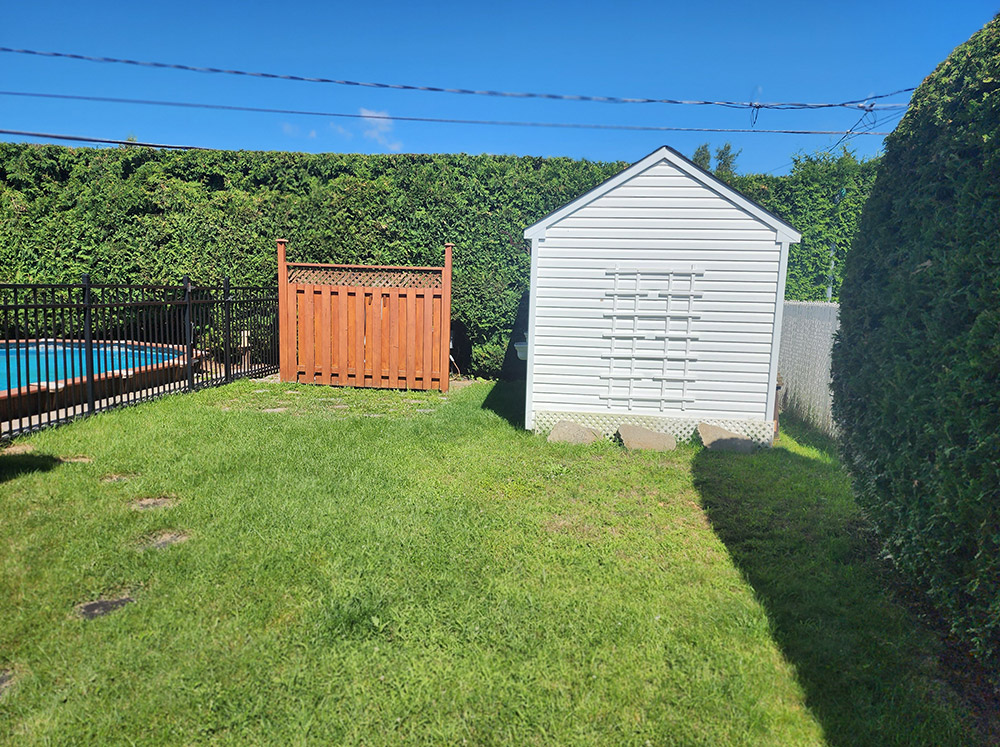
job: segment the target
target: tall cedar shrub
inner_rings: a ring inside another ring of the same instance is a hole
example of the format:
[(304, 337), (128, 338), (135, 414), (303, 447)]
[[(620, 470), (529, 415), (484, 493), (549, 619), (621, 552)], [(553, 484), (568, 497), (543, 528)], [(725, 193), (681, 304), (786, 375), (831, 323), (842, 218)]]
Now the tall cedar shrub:
[(859, 497), (878, 527), (890, 557), (925, 588), (953, 628), (994, 671), (1000, 686), (1000, 89), (1000, 15), (950, 55), (916, 90), (909, 112), (889, 141), (847, 262), (841, 294), (841, 329), (833, 353), (834, 415), (842, 433), (842, 448)]
[[(276, 275), (275, 237), (288, 237), (292, 259), (320, 262), (428, 265), (441, 262), (444, 241), (455, 241), (454, 318), (471, 344), (461, 368), (490, 376), (499, 370), (528, 281), (530, 263), (522, 229), (625, 168), (625, 163), (598, 163), (557, 158), (451, 155), (371, 155), (201, 151), (178, 153), (128, 146), (116, 149), (0, 144), (0, 282), (77, 282), (83, 271), (104, 282), (176, 282), (186, 273), (199, 283), (214, 283), (227, 273), (242, 284), (274, 283)], [(726, 174), (726, 180), (803, 231), (803, 243), (791, 249), (786, 297), (799, 300), (823, 299), (828, 280), (830, 248), (835, 247), (834, 295), (839, 287), (840, 258), (856, 229), (858, 214), (873, 180), (874, 162), (859, 162), (846, 152), (838, 156), (799, 156), (789, 177)]]

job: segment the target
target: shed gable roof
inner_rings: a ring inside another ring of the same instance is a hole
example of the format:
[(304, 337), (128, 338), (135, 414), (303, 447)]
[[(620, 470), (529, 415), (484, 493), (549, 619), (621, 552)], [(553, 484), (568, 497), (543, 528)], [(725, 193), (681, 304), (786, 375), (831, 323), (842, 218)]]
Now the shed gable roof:
[(609, 179), (525, 229), (524, 234), (525, 238), (543, 237), (546, 229), (565, 217), (613, 190), (635, 176), (662, 161), (666, 161), (709, 189), (763, 223), (774, 229), (780, 238), (792, 243), (799, 243), (802, 235), (786, 222), (702, 168), (674, 149), (668, 146), (663, 146), (641, 160), (633, 164), (617, 175)]

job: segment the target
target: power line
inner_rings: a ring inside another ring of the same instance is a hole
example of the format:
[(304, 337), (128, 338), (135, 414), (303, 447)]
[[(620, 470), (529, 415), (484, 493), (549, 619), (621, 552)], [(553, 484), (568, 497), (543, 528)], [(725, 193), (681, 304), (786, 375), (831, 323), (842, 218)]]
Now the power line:
[(636, 98), (612, 96), (595, 96), (485, 90), (374, 82), (368, 82), (240, 70), (108, 57), (91, 56), (78, 54), (5, 47), (0, 47), (0, 52), (112, 64), (121, 64), (144, 67), (203, 73), (233, 75), (291, 81), (384, 89), (528, 99), (536, 99), (621, 104), (660, 104), (731, 107), (756, 110), (765, 109), (790, 110), (835, 108), (839, 107), (871, 111), (877, 109), (895, 109), (908, 107), (907, 103), (874, 104), (870, 102), (904, 93), (912, 92), (916, 88), (906, 88), (891, 92), (837, 103), (776, 102), (689, 100), (658, 98)]
[[(842, 143), (846, 143), (858, 135), (871, 134), (874, 127), (895, 123), (904, 116), (907, 112), (899, 112), (884, 117), (870, 124), (867, 129), (856, 130), (848, 130), (840, 140), (826, 151), (830, 153)], [(771, 174), (784, 168), (796, 164), (794, 159), (777, 167), (775, 167), (764, 171), (765, 174)], [(860, 121), (852, 127), (858, 127)]]
[(167, 149), (186, 150), (208, 150), (210, 149), (197, 146), (161, 144), (126, 140), (109, 139), (69, 135), (0, 129), (1, 134), (80, 142), (137, 146)]
[[(367, 114), (285, 109), (174, 101), (28, 92), (0, 91), (0, 96), (11, 96), (50, 99), (157, 106), (213, 110), (370, 120), (378, 120), (450, 124), (572, 129), (672, 132), (743, 133), (813, 135), (838, 135), (853, 134), (850, 130), (844, 131), (763, 129), (749, 128), (716, 128), (574, 123), (463, 119), (400, 116), (372, 113)], [(877, 135), (887, 135), (887, 132), (866, 131), (856, 134)]]

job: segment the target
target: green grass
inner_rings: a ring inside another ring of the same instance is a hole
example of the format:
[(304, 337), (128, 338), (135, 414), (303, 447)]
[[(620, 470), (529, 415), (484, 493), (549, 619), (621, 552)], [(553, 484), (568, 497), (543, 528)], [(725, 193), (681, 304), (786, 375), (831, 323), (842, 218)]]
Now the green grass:
[[(0, 740), (10, 743), (264, 743), (681, 744), (962, 743), (968, 717), (940, 683), (934, 638), (920, 629), (885, 589), (840, 468), (826, 450), (785, 435), (779, 448), (750, 457), (704, 452), (686, 444), (670, 454), (629, 453), (608, 443), (589, 447), (553, 445), (514, 426), (518, 391), (481, 383), (451, 394), (382, 392), (242, 382), (102, 415), (33, 436), (31, 454), (0, 456), (0, 669), (13, 670), (13, 682), (0, 696)], [(76, 604), (123, 593), (137, 601), (102, 618), (86, 621), (74, 614)], [(186, 532), (188, 541), (160, 550), (140, 549), (164, 530)], [(129, 506), (135, 498), (176, 498), (173, 507), (139, 512)], [(82, 454), (92, 463), (64, 463), (57, 458)]]

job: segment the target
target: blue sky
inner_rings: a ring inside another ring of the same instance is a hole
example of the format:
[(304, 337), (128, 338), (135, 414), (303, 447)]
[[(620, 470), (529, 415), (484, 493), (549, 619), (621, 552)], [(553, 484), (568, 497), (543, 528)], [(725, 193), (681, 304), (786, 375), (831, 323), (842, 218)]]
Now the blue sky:
[[(5, 7), (1, 46), (333, 78), (466, 88), (633, 97), (775, 101), (844, 101), (917, 85), (936, 65), (1000, 10), (995, 2), (914, 0), (910, 2), (751, 2), (397, 3), (174, 2), (170, 3), (50, 2), (12, 3)], [(0, 128), (222, 148), (322, 152), (468, 152), (634, 161), (665, 143), (690, 155), (701, 141), (719, 145), (727, 140), (742, 151), (737, 164), (740, 172), (785, 173), (793, 154), (828, 149), (840, 138), (827, 136), (550, 130), (173, 109), (129, 105), (22, 99), (0, 95)], [(357, 114), (691, 127), (751, 127), (751, 112), (723, 108), (504, 99), (268, 80), (0, 54), (0, 90), (188, 101)], [(848, 129), (858, 121), (861, 113), (843, 110), (759, 112), (757, 129)], [(881, 137), (859, 136), (848, 143), (860, 155), (875, 155), (883, 145)], [(24, 137), (0, 135), (3, 140), (24, 141)]]

